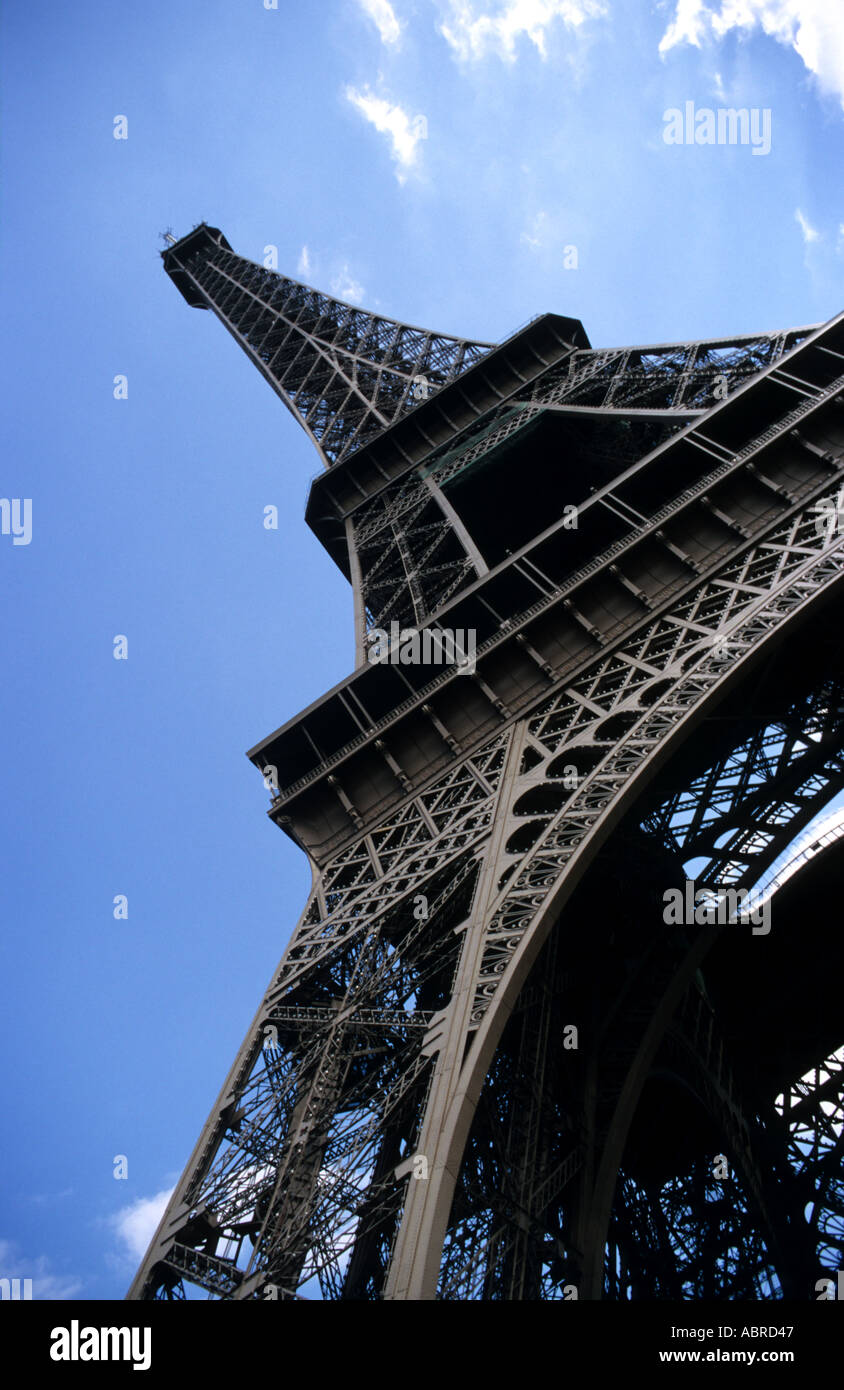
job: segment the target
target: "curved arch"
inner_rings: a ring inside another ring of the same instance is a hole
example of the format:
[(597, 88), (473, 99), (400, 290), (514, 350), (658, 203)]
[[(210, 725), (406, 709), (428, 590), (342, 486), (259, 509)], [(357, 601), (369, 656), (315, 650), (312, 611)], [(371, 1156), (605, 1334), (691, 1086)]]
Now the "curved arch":
[[(437, 1104), (428, 1108), (420, 1146), (428, 1157), (430, 1181), (411, 1187), (390, 1273), (387, 1297), (433, 1298), (455, 1184), (479, 1095), (507, 1020), (550, 929), (603, 841), (674, 751), (717, 700), (745, 674), (774, 630), (781, 637), (841, 588), (841, 573), (815, 574), (816, 589), (807, 584), (818, 561), (813, 557), (792, 574), (790, 584), (767, 595), (731, 633), (733, 647), (745, 640), (744, 655), (728, 669), (704, 641), (698, 662), (688, 669), (584, 782), (576, 796), (581, 815), (574, 831), (563, 826), (564, 852), (559, 841), (553, 846), (557, 874), (520, 904), (527, 919), (492, 994), (492, 1001), (476, 1015), (477, 1029), (464, 1061), (458, 1050), (459, 1028), (455, 1013), (451, 1037), (444, 1040), (437, 1063), (441, 1084)], [(663, 1012), (678, 1002), (698, 962), (694, 947), (666, 993)], [(481, 950), (476, 938), (473, 957), (465, 959), (457, 988), (464, 1017)], [(552, 829), (565, 819), (572, 821), (573, 804), (549, 823)], [(656, 1048), (660, 1024), (653, 1023), (647, 1045)], [(506, 887), (503, 903), (520, 877), (517, 873)], [(537, 856), (542, 844), (525, 856), (526, 861)], [(598, 1275), (590, 1272), (589, 1287), (594, 1289)]]

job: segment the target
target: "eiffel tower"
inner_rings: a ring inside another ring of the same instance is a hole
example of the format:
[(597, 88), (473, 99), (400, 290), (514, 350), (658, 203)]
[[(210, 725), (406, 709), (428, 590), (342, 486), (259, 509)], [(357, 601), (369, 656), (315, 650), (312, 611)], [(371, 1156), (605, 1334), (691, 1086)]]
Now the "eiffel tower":
[(132, 1285), (130, 1299), (812, 1300), (844, 1263), (844, 1024), (840, 1004), (842, 933), (829, 901), (844, 850), (844, 654), (841, 641), (844, 435), (844, 318), (782, 332), (652, 346), (592, 348), (579, 320), (542, 313), (497, 346), (429, 332), (348, 305), (235, 254), (221, 231), (203, 223), (162, 251), (165, 270), (191, 306), (212, 309), (310, 436), (326, 467), (310, 489), (306, 520), (354, 587), (357, 666), (346, 679), (248, 753), (271, 795), (268, 816), (309, 855), (315, 885)]

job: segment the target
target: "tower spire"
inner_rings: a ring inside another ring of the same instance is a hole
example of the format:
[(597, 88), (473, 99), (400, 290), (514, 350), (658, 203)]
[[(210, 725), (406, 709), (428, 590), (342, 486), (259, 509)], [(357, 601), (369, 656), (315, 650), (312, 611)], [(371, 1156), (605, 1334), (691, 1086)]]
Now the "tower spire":
[(191, 306), (213, 309), (313, 440), (327, 468), (343, 460), (413, 407), (478, 361), (493, 345), (437, 333), (366, 311), (235, 254), (222, 232), (201, 222), (193, 231), (161, 252), (166, 270)]

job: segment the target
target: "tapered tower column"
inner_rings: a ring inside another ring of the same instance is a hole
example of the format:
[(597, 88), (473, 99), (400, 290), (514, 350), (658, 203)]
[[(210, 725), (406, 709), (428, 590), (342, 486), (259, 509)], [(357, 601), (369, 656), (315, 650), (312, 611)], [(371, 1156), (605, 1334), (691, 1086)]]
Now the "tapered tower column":
[[(422, 331), (342, 303), (235, 255), (222, 233), (203, 224), (164, 251), (164, 267), (189, 303), (216, 313), (312, 438), (327, 468), (311, 487), (306, 520), (354, 587), (357, 664), (347, 678), (248, 752), (271, 797), (268, 816), (308, 854), (314, 887), (129, 1293), (131, 1298), (177, 1298), (189, 1284), (220, 1298), (454, 1299), (807, 1296), (811, 1262), (840, 1260), (840, 1145), (830, 1113), (843, 1114), (840, 1017), (827, 984), (841, 964), (839, 938), (822, 940), (825, 971), (813, 973), (802, 954), (787, 893), (774, 944), (694, 917), (694, 890), (752, 889), (844, 785), (844, 657), (841, 650), (844, 447), (844, 315), (810, 328), (715, 341), (595, 350), (578, 320), (544, 313), (498, 345)], [(748, 997), (771, 1034), (780, 979), (790, 980), (800, 1039), (769, 1038), (763, 1064), (742, 1019)], [(692, 914), (675, 923), (664, 914), (665, 893), (686, 894), (693, 872)], [(813, 869), (813, 893), (832, 864), (833, 848)], [(768, 971), (765, 995), (754, 995), (756, 972)]]

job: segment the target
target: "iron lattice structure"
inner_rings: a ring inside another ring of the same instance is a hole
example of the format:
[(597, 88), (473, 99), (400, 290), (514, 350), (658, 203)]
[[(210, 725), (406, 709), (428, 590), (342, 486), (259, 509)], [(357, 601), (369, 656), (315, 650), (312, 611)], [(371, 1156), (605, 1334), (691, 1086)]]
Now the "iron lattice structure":
[[(328, 467), (312, 486), (306, 518), (354, 586), (358, 661), (352, 675), (248, 754), (273, 790), (269, 816), (309, 854), (315, 886), (128, 1295), (134, 1297), (397, 1299), (814, 1298), (817, 1279), (844, 1256), (844, 1031), (834, 982), (843, 950), (828, 901), (844, 838), (831, 833), (769, 899), (774, 931), (663, 920), (667, 889), (753, 887), (844, 787), (844, 655), (841, 648), (841, 482), (844, 471), (844, 318), (782, 333), (651, 347), (593, 350), (579, 321), (543, 314), (498, 346), (421, 331), (341, 303), (236, 255), (219, 231), (203, 224), (163, 253), (165, 268), (190, 304), (213, 309), (310, 434)], [(476, 633), (477, 659), (469, 670), (406, 659), (413, 631)], [(389, 661), (372, 662), (369, 640), (391, 629)]]

